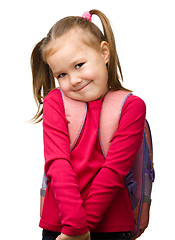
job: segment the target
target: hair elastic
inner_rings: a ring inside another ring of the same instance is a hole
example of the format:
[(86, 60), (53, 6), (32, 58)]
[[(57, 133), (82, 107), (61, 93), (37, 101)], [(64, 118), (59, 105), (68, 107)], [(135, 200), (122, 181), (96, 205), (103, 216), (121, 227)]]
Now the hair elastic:
[(92, 18), (92, 16), (89, 11), (87, 11), (83, 13), (82, 18), (86, 19), (90, 21), (92, 21), (91, 16)]

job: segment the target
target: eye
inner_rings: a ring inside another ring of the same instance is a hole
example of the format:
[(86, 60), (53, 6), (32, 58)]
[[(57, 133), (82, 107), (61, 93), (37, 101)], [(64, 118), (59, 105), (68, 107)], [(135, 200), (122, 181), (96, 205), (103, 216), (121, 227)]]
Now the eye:
[(75, 67), (76, 69), (80, 69), (84, 64), (85, 63), (78, 63), (80, 64), (76, 64)]
[(58, 75), (57, 78), (57, 79), (62, 78), (67, 75), (65, 74), (67, 73), (62, 73)]

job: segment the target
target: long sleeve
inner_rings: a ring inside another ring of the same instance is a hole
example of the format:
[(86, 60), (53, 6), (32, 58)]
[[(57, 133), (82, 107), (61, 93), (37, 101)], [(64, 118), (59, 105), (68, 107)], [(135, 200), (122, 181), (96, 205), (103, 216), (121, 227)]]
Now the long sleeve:
[(141, 144), (143, 136), (144, 124), (145, 120), (146, 108), (144, 102), (139, 98), (134, 96), (130, 96), (125, 103), (123, 107), (120, 121), (118, 129), (115, 134), (112, 141), (110, 148), (107, 155), (106, 160), (99, 172), (94, 179), (92, 183), (85, 201), (84, 207), (86, 212), (87, 220), (90, 231), (96, 228), (119, 191), (119, 190), (125, 186), (124, 179), (130, 170), (137, 153)]
[(85, 233), (89, 231), (86, 220), (86, 215), (83, 206), (83, 201), (78, 188), (77, 177), (71, 165), (70, 156), (70, 151), (68, 129), (61, 94), (59, 90), (54, 90), (48, 94), (44, 101), (43, 108), (43, 129), (44, 145), (45, 167), (45, 171), (46, 175), (49, 180), (52, 189), (60, 212), (59, 216), (62, 226), (61, 232), (68, 235), (80, 235)]

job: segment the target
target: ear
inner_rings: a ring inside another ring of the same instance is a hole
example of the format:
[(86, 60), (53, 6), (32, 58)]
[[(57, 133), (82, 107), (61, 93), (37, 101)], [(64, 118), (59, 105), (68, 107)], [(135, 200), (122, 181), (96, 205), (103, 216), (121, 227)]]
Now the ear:
[(110, 53), (109, 47), (109, 43), (105, 41), (102, 41), (101, 44), (101, 51), (102, 55), (104, 58), (106, 65), (109, 61)]

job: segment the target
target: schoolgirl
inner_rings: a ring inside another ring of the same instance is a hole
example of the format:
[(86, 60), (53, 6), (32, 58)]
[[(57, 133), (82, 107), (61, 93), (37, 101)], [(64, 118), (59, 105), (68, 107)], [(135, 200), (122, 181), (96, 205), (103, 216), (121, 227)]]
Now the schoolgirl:
[[(146, 109), (144, 102), (138, 97), (131, 95), (126, 100), (122, 109), (120, 122), (117, 130), (113, 137), (107, 156), (103, 155), (98, 135), (101, 109), (105, 98), (109, 91), (130, 91), (121, 86), (122, 72), (116, 49), (114, 36), (108, 19), (103, 13), (97, 10), (92, 10), (79, 17), (67, 17), (60, 20), (52, 27), (47, 36), (36, 45), (32, 53), (31, 59), (34, 95), (38, 105), (38, 111), (34, 118), (36, 122), (43, 120), (44, 151), (45, 161), (45, 171), (48, 181), (40, 223), (40, 227), (43, 228), (43, 240), (63, 240), (116, 239), (131, 239), (131, 232), (134, 226), (134, 218), (130, 200), (124, 181), (133, 163), (135, 157), (141, 144), (144, 128)], [(80, 136), (72, 151), (70, 151), (69, 140), (68, 123), (65, 112), (62, 93), (71, 99), (87, 102), (87, 115)], [(100, 18), (103, 28), (103, 32), (92, 22), (91, 15), (96, 15)], [(59, 83), (59, 88), (55, 88), (55, 78)], [(111, 109), (115, 110), (115, 102), (111, 102)]]

